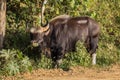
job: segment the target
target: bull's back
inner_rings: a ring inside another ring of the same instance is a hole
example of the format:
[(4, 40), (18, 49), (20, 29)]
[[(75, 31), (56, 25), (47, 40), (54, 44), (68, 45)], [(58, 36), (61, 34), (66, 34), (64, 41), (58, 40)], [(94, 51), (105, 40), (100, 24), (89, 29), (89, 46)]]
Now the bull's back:
[(67, 23), (68, 29), (66, 30), (68, 30), (71, 35), (72, 33), (71, 37), (75, 37), (73, 38), (77, 40), (83, 41), (87, 38), (88, 34), (88, 28), (89, 18), (87, 17), (77, 17), (69, 19)]
[[(93, 19), (89, 17), (74, 17), (76, 18), (72, 18), (68, 20), (67, 24), (70, 29), (72, 29), (73, 32), (76, 32), (80, 35), (83, 35), (84, 37), (89, 35), (90, 34), (92, 35), (90, 36), (95, 36), (99, 34), (100, 28), (98, 22), (97, 22)], [(74, 31), (74, 30), (75, 30), (76, 31)], [(82, 36), (80, 36), (80, 37), (81, 37)]]

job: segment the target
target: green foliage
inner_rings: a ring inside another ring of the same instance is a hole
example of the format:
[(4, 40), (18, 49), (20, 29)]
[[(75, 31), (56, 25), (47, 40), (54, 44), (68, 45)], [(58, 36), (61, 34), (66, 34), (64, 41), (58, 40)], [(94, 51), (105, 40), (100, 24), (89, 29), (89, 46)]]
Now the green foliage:
[(63, 60), (63, 64), (61, 64), (61, 68), (66, 69), (70, 67), (71, 66), (78, 66), (76, 65), (85, 66), (90, 66), (91, 65), (91, 61), (90, 56), (87, 52), (83, 44), (84, 43), (78, 42), (76, 46), (76, 52), (67, 53), (66, 56), (67, 57)]
[(49, 59), (45, 57), (47, 56), (42, 55), (41, 60), (39, 60), (38, 65), (37, 64), (38, 68), (48, 68), (48, 69), (52, 68), (52, 61)]
[(99, 47), (100, 47), (97, 52), (97, 64), (100, 66), (107, 66), (120, 61), (120, 49), (117, 48), (114, 44), (115, 43), (109, 43), (101, 42), (100, 40)]
[(32, 66), (30, 61), (28, 57), (24, 56), (23, 53), (18, 50), (11, 49), (13, 50), (7, 49), (9, 50), (4, 50), (0, 51), (0, 64), (1, 68), (0, 71), (4, 72), (2, 73), (8, 73), (3, 75), (5, 75), (10, 74), (8, 75), (12, 75), (25, 71), (31, 71), (32, 70)]
[[(20, 72), (32, 70), (32, 68), (51, 68), (51, 60), (42, 55), (41, 60), (37, 59), (41, 57), (37, 56), (41, 54), (36, 52), (38, 51), (37, 50), (33, 51), (30, 49), (32, 49), (30, 45), (29, 44), (30, 38), (29, 40), (29, 35), (26, 31), (26, 24), (27, 22), (29, 27), (30, 27), (38, 25), (40, 26), (39, 21), (40, 23), (40, 19), (38, 15), (41, 13), (41, 8), (39, 4), (41, 5), (41, 0), (36, 0), (38, 1), (32, 0), (7, 0), (7, 19), (6, 36), (5, 40), (4, 45), (5, 50), (2, 50), (0, 56), (0, 66), (3, 68), (0, 68), (0, 74), (6, 74), (13, 75)], [(120, 62), (120, 33), (119, 35), (120, 27), (120, 0), (48, 0), (47, 5), (46, 3), (45, 17), (49, 20), (56, 16), (63, 14), (67, 14), (73, 16), (89, 16), (99, 22), (101, 30), (100, 35), (97, 53), (97, 65), (100, 66), (107, 66), (116, 63), (116, 62)], [(65, 55), (67, 56), (63, 59), (63, 63), (59, 66), (64, 69), (68, 68), (71, 66), (81, 65), (82, 66), (90, 66), (91, 64), (91, 59), (86, 51), (85, 47), (80, 43), (79, 43), (75, 46), (77, 46), (77, 51)]]
[(18, 62), (11, 61), (10, 62), (6, 64), (5, 68), (4, 68), (9, 75), (13, 75), (19, 73), (20, 71), (19, 72), (19, 67), (17, 63)]

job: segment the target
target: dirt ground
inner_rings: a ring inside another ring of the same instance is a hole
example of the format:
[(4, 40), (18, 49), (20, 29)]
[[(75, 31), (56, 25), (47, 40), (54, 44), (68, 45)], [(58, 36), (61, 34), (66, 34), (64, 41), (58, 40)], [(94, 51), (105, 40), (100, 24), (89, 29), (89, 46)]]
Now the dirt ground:
[(93, 67), (89, 68), (77, 66), (75, 67), (71, 67), (70, 70), (66, 71), (64, 71), (61, 69), (43, 69), (33, 70), (30, 74), (30, 72), (25, 73), (14, 76), (8, 77), (3, 76), (2, 79), (3, 80), (120, 80), (120, 64), (116, 64), (109, 67), (105, 68), (99, 68)]

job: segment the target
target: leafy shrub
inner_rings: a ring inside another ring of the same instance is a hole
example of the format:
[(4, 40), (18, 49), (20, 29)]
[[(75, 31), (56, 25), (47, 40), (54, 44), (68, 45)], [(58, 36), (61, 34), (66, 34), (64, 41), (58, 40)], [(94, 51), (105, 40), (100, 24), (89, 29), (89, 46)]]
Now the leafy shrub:
[(76, 52), (73, 52), (67, 53), (65, 58), (63, 60), (63, 64), (62, 62), (61, 68), (66, 69), (67, 69), (71, 66), (75, 66), (79, 65), (84, 66), (90, 66), (91, 62), (90, 56), (88, 52), (87, 54), (87, 52), (83, 44), (84, 43), (78, 42), (76, 45)]
[(6, 72), (7, 73), (10, 75), (14, 75), (18, 73), (20, 73), (19, 66), (17, 63), (18, 62), (13, 61), (9, 61), (6, 65), (3, 66), (5, 66), (4, 69)]
[(39, 61), (37, 66), (39, 67), (37, 68), (45, 68), (49, 69), (52, 68), (52, 63), (51, 59), (46, 58), (45, 54), (44, 56), (43, 54), (41, 58)]
[(23, 55), (23, 53), (18, 50), (11, 49), (13, 50), (7, 49), (9, 50), (4, 50), (0, 51), (0, 59), (2, 59), (0, 62), (1, 64), (0, 65), (2, 65), (0, 70), (4, 72), (2, 73), (8, 73), (6, 74), (12, 75), (25, 71), (31, 71), (32, 70), (32, 66), (30, 60), (29, 62), (29, 58)]

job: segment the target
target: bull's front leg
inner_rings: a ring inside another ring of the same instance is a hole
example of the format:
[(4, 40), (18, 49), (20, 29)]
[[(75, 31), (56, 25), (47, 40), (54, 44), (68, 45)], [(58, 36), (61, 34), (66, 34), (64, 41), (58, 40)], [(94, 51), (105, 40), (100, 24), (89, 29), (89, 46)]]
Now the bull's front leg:
[(52, 52), (52, 68), (58, 68), (59, 66), (59, 61), (57, 57), (56, 53)]
[(58, 60), (58, 58), (51, 60), (53, 61), (52, 64), (53, 68), (59, 68), (61, 63), (62, 63), (62, 57), (60, 58)]
[(52, 58), (53, 64), (53, 68), (59, 68), (59, 67), (62, 62), (62, 58), (64, 57), (64, 52), (63, 54), (64, 51), (57, 50), (57, 52), (55, 53), (53, 53)]
[(58, 61), (57, 59), (54, 65), (54, 68), (59, 68), (61, 63), (62, 63), (62, 59), (59, 59)]
[(52, 60), (52, 67), (55, 68), (59, 68), (60, 64), (62, 63), (62, 59), (58, 59), (60, 60)]

